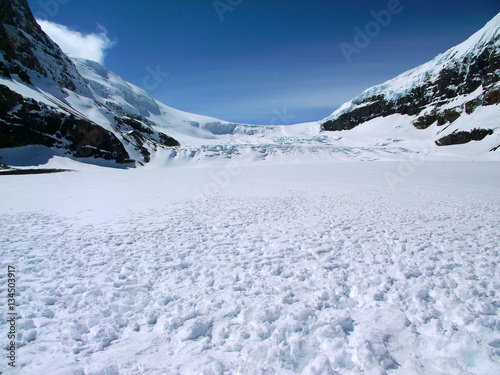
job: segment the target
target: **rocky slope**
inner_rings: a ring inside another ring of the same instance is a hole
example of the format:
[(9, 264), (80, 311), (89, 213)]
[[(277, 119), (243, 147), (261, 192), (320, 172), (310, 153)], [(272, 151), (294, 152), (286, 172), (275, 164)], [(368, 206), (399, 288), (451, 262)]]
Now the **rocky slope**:
[[(500, 103), (500, 14), (495, 17), (483, 28), (463, 43), (450, 49), (429, 62), (405, 73), (385, 83), (367, 90), (357, 97), (342, 106), (330, 116), (321, 122), (322, 129), (326, 131), (339, 131), (352, 129), (373, 119), (397, 114), (413, 116), (412, 124), (418, 129), (426, 129), (432, 125), (441, 126), (451, 124), (463, 116), (470, 115), (480, 107), (496, 105)], [(492, 130), (478, 131), (468, 137), (455, 137), (459, 143), (476, 139), (492, 134)], [(453, 137), (448, 137), (445, 141), (435, 140), (438, 145), (450, 144)]]
[(34, 18), (26, 0), (0, 0), (0, 148), (10, 148), (31, 145), (41, 145), (61, 151), (67, 156), (92, 163), (94, 159), (102, 159), (121, 164), (136, 163), (143, 164), (149, 162), (151, 154), (159, 149), (179, 146), (179, 142), (167, 134), (169, 130), (179, 133), (176, 129), (183, 128), (181, 132), (207, 137), (214, 136), (205, 126), (224, 125), (225, 123), (209, 117), (194, 115), (172, 109), (156, 101), (143, 90), (125, 81), (96, 62), (79, 59), (70, 59), (61, 50), (42, 30)]
[(31, 145), (41, 145), (52, 148), (65, 149), (74, 156), (101, 158), (107, 160), (113, 160), (119, 163), (128, 163), (132, 161), (122, 144), (114, 134), (91, 122), (81, 117), (56, 111), (45, 104), (22, 96), (12, 91), (4, 85), (0, 85), (0, 117), (1, 121), (0, 140), (0, 148), (17, 147)]

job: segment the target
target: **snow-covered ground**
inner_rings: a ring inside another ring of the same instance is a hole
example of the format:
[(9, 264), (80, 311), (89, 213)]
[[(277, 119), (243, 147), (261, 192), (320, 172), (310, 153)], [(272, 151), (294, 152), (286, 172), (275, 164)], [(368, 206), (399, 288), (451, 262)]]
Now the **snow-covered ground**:
[[(195, 163), (165, 168), (158, 163), (131, 171), (88, 166), (71, 173), (29, 176), (0, 176), (0, 291), (0, 337), (6, 337), (6, 265), (14, 265), (18, 270), (19, 351), (20, 374), (250, 374), (500, 374), (500, 321), (499, 316), (500, 170), (498, 162), (405, 161), (351, 162), (317, 161), (289, 163), (221, 161), (200, 166)], [(1, 372), (7, 368), (4, 354), (0, 359)]]

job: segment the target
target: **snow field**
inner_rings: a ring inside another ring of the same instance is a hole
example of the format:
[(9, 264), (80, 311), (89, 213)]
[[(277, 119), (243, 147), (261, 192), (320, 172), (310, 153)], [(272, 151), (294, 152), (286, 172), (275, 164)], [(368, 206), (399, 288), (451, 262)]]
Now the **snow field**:
[[(218, 194), (198, 199), (192, 191), (211, 181), (209, 176), (222, 168), (178, 168), (130, 171), (88, 170), (72, 174), (2, 177), (0, 215), (1, 270), (14, 263), (19, 271), (19, 359), (22, 374), (253, 374), (257, 373), (280, 374), (497, 374), (500, 370), (499, 280), (499, 170), (496, 163), (424, 163), (392, 191), (383, 177), (386, 171), (397, 171), (398, 163), (352, 163), (281, 165), (258, 164), (247, 166)], [(0, 311), (0, 337), (4, 337), (7, 327), (4, 310)], [(1, 295), (5, 290), (5, 273), (1, 273)]]

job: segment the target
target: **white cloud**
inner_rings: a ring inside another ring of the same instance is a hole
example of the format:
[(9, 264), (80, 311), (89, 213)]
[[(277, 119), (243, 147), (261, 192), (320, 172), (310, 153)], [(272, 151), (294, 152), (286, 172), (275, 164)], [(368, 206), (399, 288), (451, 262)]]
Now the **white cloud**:
[(103, 27), (99, 26), (100, 30), (96, 33), (84, 34), (78, 31), (73, 30), (63, 25), (44, 20), (36, 19), (42, 29), (53, 41), (59, 45), (63, 52), (72, 57), (79, 57), (95, 61), (103, 64), (106, 50), (112, 47), (115, 43), (108, 38), (107, 32)]

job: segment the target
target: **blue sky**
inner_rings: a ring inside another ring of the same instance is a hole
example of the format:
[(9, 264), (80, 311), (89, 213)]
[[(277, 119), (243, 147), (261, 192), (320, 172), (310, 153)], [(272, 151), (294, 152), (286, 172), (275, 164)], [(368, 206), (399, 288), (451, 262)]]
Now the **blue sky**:
[[(35, 17), (68, 27), (61, 32), (77, 31), (84, 40), (85, 49), (96, 49), (95, 59), (130, 82), (147, 89), (153, 97), (174, 108), (215, 117), (230, 121), (262, 124), (293, 123), (319, 120), (329, 115), (343, 103), (369, 87), (380, 83), (429, 60), (472, 35), (500, 11), (499, 0), (453, 1), (412, 1), (408, 0), (370, 1), (311, 0), (307, 1), (271, 0), (165, 0), (158, 1), (116, 0), (28, 0)], [(355, 43), (356, 28), (365, 32), (368, 25), (372, 34), (364, 44)], [(357, 53), (346, 54), (340, 46), (350, 44)], [(375, 21), (373, 12), (392, 16)], [(158, 70), (157, 80), (150, 72)]]

